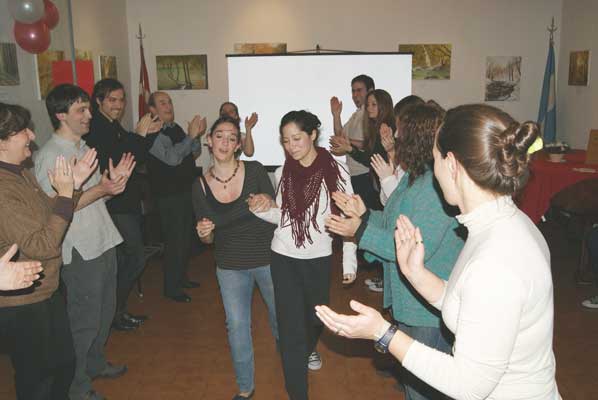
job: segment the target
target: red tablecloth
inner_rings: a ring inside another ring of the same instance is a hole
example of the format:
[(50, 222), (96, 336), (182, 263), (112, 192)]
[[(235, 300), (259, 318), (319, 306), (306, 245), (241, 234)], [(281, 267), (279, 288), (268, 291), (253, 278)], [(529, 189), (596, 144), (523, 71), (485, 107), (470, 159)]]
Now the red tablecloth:
[[(551, 198), (557, 193), (566, 187), (585, 179), (598, 178), (598, 164), (585, 164), (585, 158), (586, 154), (585, 150), (574, 150), (565, 155), (565, 161), (560, 163), (556, 163), (548, 161), (547, 154), (542, 151), (537, 153), (531, 163), (531, 175), (529, 180), (523, 191), (518, 197), (517, 202), (521, 210), (527, 214), (534, 223), (538, 223), (549, 207)], [(593, 171), (582, 172), (578, 170), (579, 168), (586, 169), (593, 169)]]

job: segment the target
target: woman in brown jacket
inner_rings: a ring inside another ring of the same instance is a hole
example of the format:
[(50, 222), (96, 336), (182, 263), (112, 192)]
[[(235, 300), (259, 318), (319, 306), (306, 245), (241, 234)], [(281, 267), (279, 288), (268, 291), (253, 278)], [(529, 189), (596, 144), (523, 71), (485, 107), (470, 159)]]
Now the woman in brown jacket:
[(29, 111), (20, 106), (0, 103), (0, 222), (0, 254), (15, 244), (19, 247), (18, 261), (40, 260), (45, 272), (36, 284), (25, 289), (0, 292), (0, 334), (6, 337), (15, 374), (17, 399), (66, 399), (72, 376), (74, 364), (74, 350), (64, 300), (58, 291), (59, 271), (61, 264), (61, 243), (72, 217), (77, 198), (76, 189), (87, 179), (96, 166), (95, 151), (91, 151), (77, 162), (58, 157), (53, 171), (48, 171), (49, 177), (57, 193), (55, 197), (48, 197), (40, 188), (32, 173), (23, 166), (31, 155), (30, 144), (36, 137), (29, 128), (31, 120)]

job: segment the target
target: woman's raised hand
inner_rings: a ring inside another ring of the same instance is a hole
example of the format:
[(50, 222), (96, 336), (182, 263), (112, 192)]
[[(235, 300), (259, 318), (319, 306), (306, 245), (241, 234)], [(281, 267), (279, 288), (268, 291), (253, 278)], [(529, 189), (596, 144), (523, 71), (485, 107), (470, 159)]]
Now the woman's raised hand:
[(417, 282), (422, 273), (425, 271), (424, 263), (425, 249), (420, 229), (413, 226), (410, 220), (405, 215), (400, 215), (396, 222), (395, 241), (397, 260), (401, 271), (407, 278), (411, 282)]
[(355, 194), (351, 195), (344, 192), (337, 191), (332, 193), (332, 198), (340, 209), (346, 216), (353, 217), (361, 217), (367, 210), (366, 206), (360, 196)]
[(371, 158), (371, 165), (375, 172), (378, 176), (381, 181), (385, 178), (394, 174), (394, 168), (392, 164), (385, 161), (381, 155), (377, 154), (373, 154)]
[(60, 155), (55, 159), (55, 167), (53, 171), (48, 171), (48, 176), (50, 183), (59, 196), (71, 198), (74, 190), (74, 181), (71, 166), (66, 160), (64, 156)]
[(340, 136), (332, 136), (329, 141), (331, 147), (331, 151), (334, 155), (341, 156), (351, 152), (352, 150), (351, 144), (348, 138), (338, 135)]

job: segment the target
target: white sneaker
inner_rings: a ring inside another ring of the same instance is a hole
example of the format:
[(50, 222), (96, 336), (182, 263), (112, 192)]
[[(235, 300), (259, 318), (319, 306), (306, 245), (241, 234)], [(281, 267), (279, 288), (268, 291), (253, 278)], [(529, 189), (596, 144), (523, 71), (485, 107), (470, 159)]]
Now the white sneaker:
[(367, 287), (371, 291), (381, 293), (379, 292), (383, 292), (384, 288), (383, 280), (378, 283), (376, 283)]
[(308, 368), (311, 370), (317, 370), (321, 369), (322, 365), (321, 357), (320, 356), (318, 352), (314, 351), (309, 355), (308, 360)]
[(380, 283), (382, 282), (382, 278), (377, 278), (377, 277), (375, 278), (369, 278), (364, 280), (365, 285), (370, 286), (372, 286), (378, 283)]
[(598, 295), (597, 295), (587, 299), (582, 302), (582, 306), (587, 308), (594, 309), (598, 309)]

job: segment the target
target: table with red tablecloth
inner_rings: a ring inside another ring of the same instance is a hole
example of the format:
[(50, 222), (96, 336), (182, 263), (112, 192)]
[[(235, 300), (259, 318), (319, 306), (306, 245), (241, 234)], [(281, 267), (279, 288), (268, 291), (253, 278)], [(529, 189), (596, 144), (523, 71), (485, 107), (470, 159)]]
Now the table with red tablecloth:
[(517, 203), (522, 211), (527, 214), (534, 223), (538, 223), (549, 208), (551, 198), (557, 193), (563, 189), (580, 181), (587, 179), (598, 178), (598, 164), (585, 164), (586, 154), (585, 150), (573, 150), (566, 154), (563, 162), (553, 162), (549, 161), (546, 153), (542, 151), (536, 153), (530, 164), (531, 176), (521, 194), (517, 198)]

